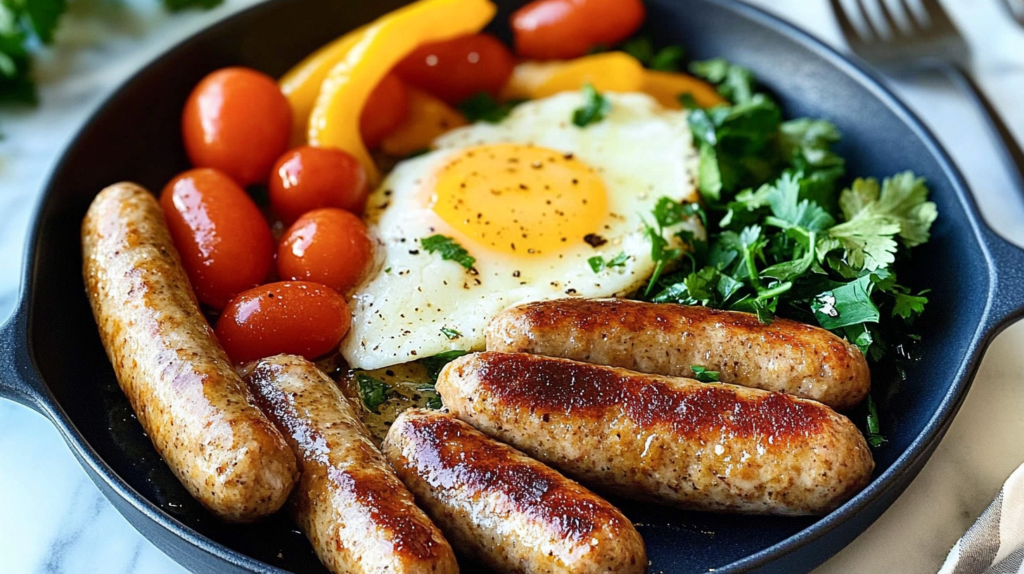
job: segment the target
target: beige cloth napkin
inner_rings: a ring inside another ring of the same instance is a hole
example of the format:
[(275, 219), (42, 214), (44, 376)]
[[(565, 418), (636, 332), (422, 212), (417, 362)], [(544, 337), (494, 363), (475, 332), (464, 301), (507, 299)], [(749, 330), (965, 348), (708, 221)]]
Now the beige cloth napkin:
[(1024, 574), (1024, 465), (1021, 465), (1006, 481), (995, 499), (974, 524), (951, 550), (938, 574)]

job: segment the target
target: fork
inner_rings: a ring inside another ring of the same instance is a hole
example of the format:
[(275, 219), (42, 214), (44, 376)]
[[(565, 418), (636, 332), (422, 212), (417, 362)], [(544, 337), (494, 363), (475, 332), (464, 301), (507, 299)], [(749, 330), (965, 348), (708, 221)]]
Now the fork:
[[(969, 73), (970, 51), (966, 41), (937, 0), (919, 0), (928, 20), (923, 22), (908, 4), (908, 0), (897, 0), (905, 17), (902, 27), (885, 0), (856, 0), (860, 20), (864, 23), (862, 31), (858, 31), (841, 0), (830, 0), (840, 28), (851, 50), (866, 61), (883, 69), (897, 72), (918, 69), (930, 69), (942, 72), (961, 88), (982, 111), (992, 136), (1001, 142), (1004, 161), (1011, 170), (1020, 191), (1024, 191), (1024, 153), (1000, 115)], [(875, 1), (885, 26), (872, 20), (867, 6)]]

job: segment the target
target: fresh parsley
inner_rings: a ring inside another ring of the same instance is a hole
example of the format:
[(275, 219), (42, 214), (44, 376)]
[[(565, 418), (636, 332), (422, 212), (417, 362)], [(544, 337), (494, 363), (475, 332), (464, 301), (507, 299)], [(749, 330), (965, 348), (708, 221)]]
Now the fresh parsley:
[(499, 102), (486, 92), (481, 92), (460, 103), (458, 108), (469, 122), (499, 123), (509, 115), (515, 107), (526, 100), (511, 100), (503, 102)]
[(459, 331), (446, 327), (442, 327), (440, 330), (441, 332), (447, 339), (452, 340), (460, 338), (463, 335)]
[(467, 251), (452, 238), (438, 234), (436, 234), (421, 240), (421, 246), (428, 252), (432, 254), (436, 252), (440, 254), (443, 260), (449, 260), (457, 263), (468, 270), (472, 270), (476, 261), (474, 257), (470, 256)]
[(599, 273), (603, 270), (618, 267), (624, 267), (629, 258), (625, 252), (621, 252), (616, 256), (609, 260), (605, 260), (602, 256), (598, 255), (592, 257), (587, 260), (590, 267), (594, 273)]
[(592, 124), (597, 123), (603, 120), (611, 110), (611, 105), (610, 101), (596, 90), (592, 84), (588, 83), (583, 85), (582, 93), (584, 102), (582, 106), (573, 111), (572, 121), (575, 126), (582, 128)]
[(357, 383), (360, 398), (364, 406), (371, 412), (375, 414), (380, 414), (379, 407), (388, 400), (391, 393), (391, 387), (386, 383), (382, 381), (364, 373), (356, 373), (355, 378)]
[(672, 45), (656, 50), (651, 39), (646, 36), (639, 36), (630, 39), (623, 43), (620, 49), (638, 60), (646, 67), (653, 70), (673, 72), (678, 71), (685, 56), (685, 51), (681, 46)]
[(428, 357), (423, 358), (419, 362), (426, 368), (428, 377), (434, 382), (436, 382), (438, 375), (445, 365), (454, 360), (469, 353), (468, 351), (458, 350), (451, 350)]
[(869, 395), (867, 399), (867, 413), (866, 417), (867, 435), (867, 442), (875, 449), (888, 441), (881, 433), (881, 427), (877, 408), (872, 396)]
[(694, 379), (700, 382), (708, 383), (720, 381), (720, 373), (717, 371), (711, 371), (700, 365), (692, 365), (691, 368), (694, 374)]

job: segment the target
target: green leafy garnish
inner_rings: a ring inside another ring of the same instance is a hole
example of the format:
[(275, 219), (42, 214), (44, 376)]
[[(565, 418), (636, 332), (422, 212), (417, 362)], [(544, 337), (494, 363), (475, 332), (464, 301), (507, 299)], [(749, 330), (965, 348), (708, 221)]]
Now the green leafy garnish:
[(868, 434), (867, 441), (873, 448), (876, 448), (887, 442), (887, 441), (881, 433), (880, 426), (879, 417), (873, 397), (869, 395), (867, 399), (867, 418), (866, 416)]
[(458, 350), (451, 350), (428, 357), (424, 358), (419, 361), (426, 368), (428, 376), (431, 380), (436, 382), (437, 377), (445, 365), (454, 360), (464, 355), (468, 354), (468, 351)]
[(486, 92), (480, 92), (459, 104), (458, 109), (466, 118), (470, 122), (499, 123), (509, 115), (515, 107), (526, 100), (511, 100), (503, 102), (499, 102)]
[(443, 406), (442, 400), (435, 387), (433, 384), (424, 384), (416, 388), (418, 392), (422, 393), (426, 396), (427, 400), (425, 404), (426, 408), (437, 410), (442, 408)]
[(587, 260), (589, 265), (594, 273), (598, 273), (606, 269), (616, 267), (624, 267), (629, 258), (623, 251), (613, 258), (606, 261), (602, 256), (593, 256)]
[(440, 330), (441, 332), (447, 339), (452, 340), (456, 339), (462, 336), (461, 333), (453, 329), (446, 327), (442, 327)]
[(647, 68), (660, 71), (678, 71), (685, 56), (685, 51), (681, 46), (672, 45), (656, 50), (650, 38), (645, 36), (639, 36), (627, 40), (620, 49), (638, 60)]
[(749, 102), (755, 94), (753, 74), (747, 69), (733, 64), (722, 58), (717, 58), (706, 61), (694, 62), (690, 65), (690, 71), (695, 75), (716, 85), (719, 93), (725, 98), (736, 104), (743, 104)]
[(456, 262), (468, 270), (472, 270), (475, 263), (475, 258), (469, 255), (467, 251), (452, 238), (437, 234), (421, 240), (421, 246), (430, 253), (439, 253), (443, 260), (448, 260)]
[(387, 401), (391, 391), (391, 387), (386, 383), (364, 373), (357, 373), (355, 376), (358, 387), (360, 399), (365, 407), (371, 412), (375, 414), (380, 414), (379, 408), (383, 403)]
[(700, 382), (708, 383), (715, 382), (719, 382), (720, 378), (720, 373), (717, 371), (711, 371), (700, 365), (691, 365), (691, 369), (694, 374), (694, 379)]
[(609, 100), (598, 92), (591, 83), (586, 83), (583, 87), (582, 92), (584, 100), (583, 106), (577, 109), (573, 112), (572, 121), (574, 125), (581, 128), (602, 121), (607, 115), (611, 109), (611, 104)]

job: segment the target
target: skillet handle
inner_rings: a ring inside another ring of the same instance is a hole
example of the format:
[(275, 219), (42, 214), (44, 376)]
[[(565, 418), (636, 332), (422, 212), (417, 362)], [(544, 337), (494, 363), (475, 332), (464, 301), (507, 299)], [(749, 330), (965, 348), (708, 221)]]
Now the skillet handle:
[(990, 252), (993, 263), (993, 278), (990, 296), (991, 303), (986, 311), (983, 323), (984, 330), (991, 338), (1014, 322), (1024, 316), (1024, 250), (1001, 237), (986, 225), (983, 229), (986, 244)]
[(29, 351), (30, 343), (28, 335), (28, 313), (25, 305), (20, 305), (7, 322), (0, 327), (0, 398), (11, 399), (44, 415), (46, 398), (49, 394), (36, 367)]

